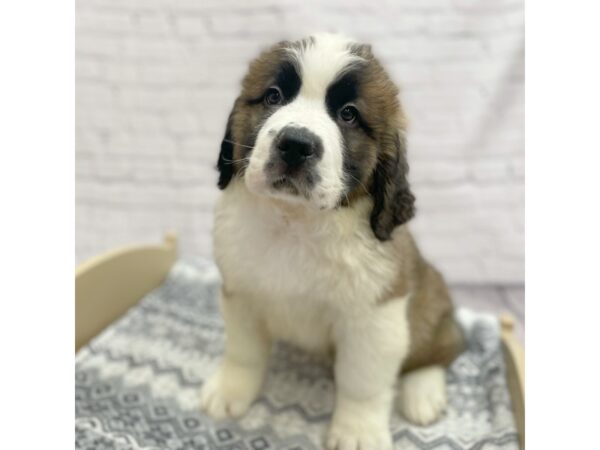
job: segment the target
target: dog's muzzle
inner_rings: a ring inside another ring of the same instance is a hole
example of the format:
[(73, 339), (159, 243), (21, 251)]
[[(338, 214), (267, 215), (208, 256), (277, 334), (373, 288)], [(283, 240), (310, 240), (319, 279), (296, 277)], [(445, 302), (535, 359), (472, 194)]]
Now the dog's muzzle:
[(323, 147), (321, 139), (307, 128), (289, 125), (281, 129), (273, 141), (270, 158), (264, 169), (267, 179), (273, 189), (295, 195), (301, 194), (306, 197), (319, 179), (316, 166), (323, 153)]

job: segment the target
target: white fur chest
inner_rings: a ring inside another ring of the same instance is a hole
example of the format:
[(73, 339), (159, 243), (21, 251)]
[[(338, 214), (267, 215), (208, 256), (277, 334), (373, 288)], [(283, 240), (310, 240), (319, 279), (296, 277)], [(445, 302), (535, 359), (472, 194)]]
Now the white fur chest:
[(370, 230), (367, 217), (368, 200), (351, 208), (343, 208), (333, 211), (285, 210), (269, 201), (249, 193), (241, 181), (234, 181), (224, 192), (216, 207), (214, 233), (215, 255), (227, 290), (249, 302), (267, 323), (270, 332), (277, 338), (291, 341), (301, 346), (321, 350), (329, 345), (329, 335), (333, 320), (343, 315), (358, 315), (374, 305), (385, 289), (390, 286), (398, 272), (398, 260), (391, 244), (377, 241)]

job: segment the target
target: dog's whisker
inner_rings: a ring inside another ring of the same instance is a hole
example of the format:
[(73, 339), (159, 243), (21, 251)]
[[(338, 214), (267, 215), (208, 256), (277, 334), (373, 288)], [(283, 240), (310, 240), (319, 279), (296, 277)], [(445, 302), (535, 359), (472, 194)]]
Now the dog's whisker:
[(350, 204), (350, 200), (349, 200), (347, 192), (344, 189), (343, 193), (346, 199), (347, 205), (348, 207)]
[(227, 164), (233, 164), (239, 162), (249, 162), (250, 160), (250, 158), (249, 157), (245, 157), (233, 160), (222, 157), (222, 160)]
[(232, 143), (230, 144), (238, 145), (245, 148), (253, 149), (254, 147), (255, 146), (251, 146), (240, 143), (227, 139), (223, 139), (223, 142)]
[(347, 175), (348, 175), (353, 179), (363, 188), (365, 192), (368, 192), (368, 190), (364, 184), (357, 178), (350, 173), (348, 171)]

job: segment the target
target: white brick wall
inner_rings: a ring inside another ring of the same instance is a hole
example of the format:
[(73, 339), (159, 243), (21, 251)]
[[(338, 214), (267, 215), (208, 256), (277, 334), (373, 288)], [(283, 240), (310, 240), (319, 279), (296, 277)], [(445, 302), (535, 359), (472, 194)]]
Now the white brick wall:
[(263, 47), (283, 38), (296, 38), (318, 30), (341, 31), (371, 43), (402, 88), (402, 98), (410, 118), (409, 149), (412, 182), (417, 196), (419, 214), (412, 226), (425, 254), (438, 264), (452, 283), (523, 282), (524, 262), (523, 4), (521, 0), (411, 0), (389, 1), (338, 0), (332, 1), (252, 0), (76, 0), (76, 113), (77, 261), (119, 244), (158, 240), (164, 230), (174, 229), (180, 234), (182, 253), (210, 256), (211, 209), (217, 196), (215, 163), (225, 121), (248, 61)]

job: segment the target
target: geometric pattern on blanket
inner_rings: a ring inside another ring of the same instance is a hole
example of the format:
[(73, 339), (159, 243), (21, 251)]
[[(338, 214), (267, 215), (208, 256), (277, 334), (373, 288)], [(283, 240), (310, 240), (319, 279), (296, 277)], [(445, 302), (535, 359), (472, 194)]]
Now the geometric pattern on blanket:
[[(165, 449), (174, 450), (306, 450), (321, 449), (333, 406), (333, 385), (331, 365), (285, 344), (276, 345), (262, 394), (243, 418), (237, 421), (213, 421), (199, 411), (199, 392), (203, 382), (215, 369), (222, 354), (224, 338), (217, 302), (220, 280), (215, 264), (204, 260), (180, 260), (174, 266), (165, 282), (78, 352), (76, 359), (76, 450), (101, 450)], [(391, 423), (395, 449), (477, 450), (518, 449), (518, 440), (505, 379), (497, 322), (483, 316), (469, 327), (468, 348), (448, 369), (447, 378), (449, 405), (443, 417), (432, 426), (422, 427), (409, 424), (394, 410)]]

